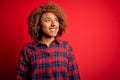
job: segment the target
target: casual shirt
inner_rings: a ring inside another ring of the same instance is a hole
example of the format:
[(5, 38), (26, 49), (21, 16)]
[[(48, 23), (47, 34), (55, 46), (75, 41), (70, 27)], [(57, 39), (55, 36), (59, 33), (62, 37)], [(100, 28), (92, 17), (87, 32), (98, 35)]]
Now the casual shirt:
[(80, 76), (77, 63), (76, 62), (75, 57), (73, 53), (71, 45), (68, 42), (57, 39), (55, 39), (50, 45), (49, 47), (46, 45), (39, 42), (41, 41), (37, 40), (32, 41), (34, 42), (28, 43), (22, 48), (18, 64), (19, 64), (17, 69), (16, 71), (15, 80), (80, 80)]

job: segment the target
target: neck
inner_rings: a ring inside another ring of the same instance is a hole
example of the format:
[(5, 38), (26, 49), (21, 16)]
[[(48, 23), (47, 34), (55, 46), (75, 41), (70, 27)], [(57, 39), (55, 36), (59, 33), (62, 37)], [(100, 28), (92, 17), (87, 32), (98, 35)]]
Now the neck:
[(49, 47), (52, 42), (52, 40), (53, 42), (55, 38), (53, 37), (44, 37), (42, 36), (40, 40), (41, 42), (41, 43), (45, 44)]

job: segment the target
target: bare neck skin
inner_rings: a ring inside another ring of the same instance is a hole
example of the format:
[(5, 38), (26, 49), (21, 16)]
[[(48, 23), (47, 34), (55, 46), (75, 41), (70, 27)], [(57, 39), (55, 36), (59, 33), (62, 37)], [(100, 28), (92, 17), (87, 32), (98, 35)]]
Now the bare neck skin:
[(47, 45), (49, 47), (51, 43), (55, 40), (55, 37), (47, 37), (41, 36), (40, 42)]

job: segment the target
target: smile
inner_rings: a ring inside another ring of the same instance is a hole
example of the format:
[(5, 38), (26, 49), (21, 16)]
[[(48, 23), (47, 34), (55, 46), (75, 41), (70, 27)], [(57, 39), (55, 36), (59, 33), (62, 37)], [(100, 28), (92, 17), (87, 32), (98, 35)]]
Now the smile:
[(56, 31), (56, 28), (51, 28), (49, 29), (53, 32)]
[(50, 29), (51, 31), (55, 31), (57, 29)]

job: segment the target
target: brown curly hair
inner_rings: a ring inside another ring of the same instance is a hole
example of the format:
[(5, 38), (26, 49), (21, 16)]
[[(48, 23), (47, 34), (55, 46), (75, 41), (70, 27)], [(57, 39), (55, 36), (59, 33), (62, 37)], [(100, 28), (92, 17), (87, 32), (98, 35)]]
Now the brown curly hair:
[(65, 30), (66, 28), (66, 16), (62, 8), (55, 3), (50, 1), (48, 2), (47, 2), (36, 8), (35, 8), (29, 16), (28, 19), (28, 31), (32, 39), (39, 39), (41, 34), (40, 29), (40, 21), (43, 14), (43, 13), (47, 12), (51, 12), (55, 14), (57, 17), (59, 21), (59, 30), (57, 36), (61, 36)]

